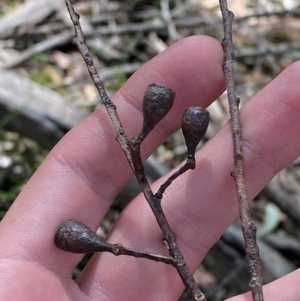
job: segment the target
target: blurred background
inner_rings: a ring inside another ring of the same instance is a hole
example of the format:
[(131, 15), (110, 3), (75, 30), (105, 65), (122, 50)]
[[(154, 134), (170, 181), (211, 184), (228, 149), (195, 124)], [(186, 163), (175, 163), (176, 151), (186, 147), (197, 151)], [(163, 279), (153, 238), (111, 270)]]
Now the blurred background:
[[(86, 70), (83, 60), (71, 42), (73, 35), (73, 28), (63, 0), (10, 0), (0, 0), (0, 218), (1, 220), (20, 191), (51, 149), (65, 133), (101, 104), (100, 100)], [(94, 58), (96, 66), (110, 96), (141, 66), (176, 41), (190, 35), (207, 34), (221, 41), (223, 33), (218, 1), (212, 0), (160, 0), (152, 1), (136, 0), (128, 1), (89, 0), (74, 2), (75, 10), (80, 13), (87, 44)], [(236, 55), (236, 78), (237, 90), (243, 104), (281, 72), (287, 66), (300, 58), (300, 0), (232, 0), (227, 3), (236, 16), (233, 26)], [(259, 243), (263, 268), (264, 283), (268, 283), (300, 267), (300, 158), (275, 177), (252, 202), (251, 210), (258, 229)], [(232, 295), (248, 291), (248, 278), (242, 236), (238, 220), (236, 221), (209, 252), (197, 271), (195, 277), (210, 300), (222, 300)], [(150, 181), (154, 181), (185, 159), (186, 147), (180, 130), (156, 150), (146, 163), (146, 170)], [(97, 232), (103, 238), (128, 202), (140, 191), (133, 179), (116, 199)], [(213, 137), (229, 118), (226, 92), (210, 106), (211, 122), (203, 143)], [(91, 256), (86, 256), (74, 271), (75, 279)], [(180, 300), (190, 300), (188, 295), (184, 293)]]

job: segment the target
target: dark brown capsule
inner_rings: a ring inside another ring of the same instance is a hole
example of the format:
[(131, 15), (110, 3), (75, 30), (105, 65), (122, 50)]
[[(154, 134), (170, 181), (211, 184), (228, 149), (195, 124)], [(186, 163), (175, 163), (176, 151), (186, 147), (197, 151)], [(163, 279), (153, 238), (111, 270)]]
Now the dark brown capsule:
[(164, 118), (171, 108), (174, 102), (175, 92), (169, 88), (155, 83), (149, 85), (146, 91), (144, 96), (143, 109), (144, 120), (143, 127), (143, 132), (148, 134), (155, 126), (158, 122)]
[(99, 251), (107, 251), (111, 249), (106, 243), (86, 226), (79, 222), (73, 220), (69, 220), (62, 223), (59, 227), (55, 235), (55, 243), (57, 247), (65, 251), (84, 254), (85, 253), (91, 253)]
[(206, 133), (209, 122), (209, 113), (206, 109), (199, 107), (190, 107), (185, 110), (183, 115), (182, 122), (182, 129), (185, 140), (187, 147), (188, 157), (194, 157), (196, 148), (200, 141)]

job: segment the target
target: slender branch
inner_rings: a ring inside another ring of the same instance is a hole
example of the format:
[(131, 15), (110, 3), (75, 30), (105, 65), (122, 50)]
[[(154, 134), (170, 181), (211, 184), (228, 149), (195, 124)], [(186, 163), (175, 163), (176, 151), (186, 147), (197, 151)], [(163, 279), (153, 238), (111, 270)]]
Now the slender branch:
[(174, 258), (174, 266), (186, 287), (196, 301), (206, 300), (204, 295), (200, 289), (188, 268), (185, 262), (180, 250), (178, 246), (176, 237), (172, 231), (164, 214), (161, 204), (161, 199), (154, 195), (147, 180), (144, 175), (142, 160), (141, 160), (139, 147), (141, 147), (139, 143), (132, 145), (132, 153), (134, 165), (137, 172), (137, 178), (144, 195), (150, 206), (163, 233), (165, 239), (167, 243), (170, 255)]
[(155, 195), (160, 199), (162, 198), (163, 194), (173, 181), (188, 170), (190, 169), (194, 169), (195, 167), (195, 159), (193, 158), (188, 158), (183, 166), (178, 170), (171, 175), (166, 181), (166, 182), (161, 185), (159, 189)]
[(220, 0), (220, 6), (222, 14), (224, 27), (224, 38), (222, 42), (224, 53), (224, 61), (223, 68), (225, 76), (228, 98), (230, 110), (234, 152), (234, 158), (235, 166), (232, 175), (235, 180), (239, 207), (239, 211), (245, 243), (246, 253), (249, 268), (250, 280), (249, 285), (252, 293), (253, 301), (262, 301), (264, 300), (262, 288), (261, 271), (261, 267), (259, 257), (259, 251), (256, 240), (256, 228), (251, 218), (245, 182), (244, 171), (245, 173), (244, 163), (242, 129), (239, 117), (239, 108), (238, 108), (240, 100), (237, 95), (235, 90), (234, 73), (233, 61), (234, 57), (232, 41), (232, 22), (235, 15), (227, 9), (227, 0)]
[[(82, 55), (92, 79), (108, 112), (116, 132), (117, 140), (122, 148), (130, 165), (151, 208), (162, 231), (165, 239), (168, 245), (169, 252), (174, 261), (173, 265), (176, 269), (187, 289), (192, 294), (194, 301), (199, 301), (206, 300), (204, 296), (188, 268), (185, 262), (177, 243), (176, 237), (172, 232), (163, 211), (161, 204), (161, 199), (157, 198), (153, 193), (144, 172), (142, 160), (140, 154), (140, 146), (144, 138), (159, 120), (163, 118), (172, 105), (175, 94), (172, 90), (156, 84), (151, 84), (146, 92), (144, 100), (144, 125), (142, 131), (138, 136), (128, 139), (117, 114), (115, 105), (111, 101), (107, 95), (97, 72), (93, 64), (93, 60), (88, 51), (81, 28), (79, 21), (79, 15), (75, 12), (70, 0), (66, 0), (66, 2), (71, 19), (74, 25), (75, 32), (75, 36), (73, 40)], [(167, 106), (157, 106), (157, 100), (162, 96), (165, 98)], [(157, 110), (151, 115), (151, 111), (155, 109)], [(152, 99), (148, 103), (147, 99)], [(153, 119), (149, 119), (150, 115)]]
[(87, 67), (89, 73), (93, 81), (102, 101), (106, 108), (110, 118), (114, 126), (116, 132), (117, 140), (121, 146), (132, 169), (133, 165), (130, 154), (131, 153), (129, 145), (128, 140), (123, 127), (119, 118), (117, 114), (116, 107), (112, 102), (108, 96), (101, 80), (94, 65), (93, 60), (89, 53), (87, 46), (86, 46), (84, 37), (79, 20), (80, 16), (75, 11), (72, 5), (70, 0), (66, 0), (66, 4), (72, 21), (74, 26), (75, 32), (75, 37), (73, 38), (73, 42), (78, 48), (84, 60)]

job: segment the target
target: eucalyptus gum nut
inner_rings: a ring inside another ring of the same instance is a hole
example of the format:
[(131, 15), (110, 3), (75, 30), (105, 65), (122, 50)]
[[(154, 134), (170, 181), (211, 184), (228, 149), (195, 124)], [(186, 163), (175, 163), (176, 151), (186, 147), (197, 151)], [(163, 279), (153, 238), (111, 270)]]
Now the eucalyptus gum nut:
[(163, 86), (156, 83), (153, 83), (148, 86), (144, 96), (143, 107), (144, 122), (143, 125), (143, 131), (147, 133), (154, 128), (157, 123), (164, 118), (171, 108), (174, 102), (175, 92), (169, 88)]
[(55, 235), (55, 243), (57, 247), (65, 251), (82, 254), (87, 253), (92, 253), (98, 251), (107, 251), (106, 243), (100, 238), (85, 225), (77, 221), (69, 220), (62, 223), (59, 227)]
[(206, 133), (209, 122), (209, 113), (206, 109), (199, 107), (190, 107), (185, 110), (183, 115), (182, 122), (182, 130), (185, 140), (187, 147), (188, 156), (194, 157), (196, 148), (200, 141)]

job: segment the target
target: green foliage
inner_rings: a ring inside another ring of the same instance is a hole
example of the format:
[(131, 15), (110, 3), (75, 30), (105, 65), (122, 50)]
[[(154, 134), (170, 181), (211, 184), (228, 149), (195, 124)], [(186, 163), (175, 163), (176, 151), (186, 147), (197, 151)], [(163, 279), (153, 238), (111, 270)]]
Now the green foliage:
[(5, 118), (0, 119), (0, 129), (2, 129), (14, 119), (19, 113), (18, 111), (13, 111), (15, 112), (12, 112), (4, 117)]
[(128, 78), (126, 74), (122, 72), (118, 73), (117, 73), (114, 79), (108, 82), (106, 86), (107, 90), (111, 90), (116, 91), (118, 90), (124, 85)]
[(32, 56), (31, 61), (37, 63), (42, 63), (49, 62), (50, 58), (50, 55), (46, 53), (37, 53)]
[(29, 77), (31, 80), (36, 82), (44, 86), (46, 86), (52, 83), (53, 83), (52, 79), (48, 71), (46, 70), (40, 70), (34, 69), (29, 76)]

